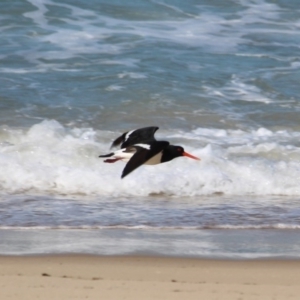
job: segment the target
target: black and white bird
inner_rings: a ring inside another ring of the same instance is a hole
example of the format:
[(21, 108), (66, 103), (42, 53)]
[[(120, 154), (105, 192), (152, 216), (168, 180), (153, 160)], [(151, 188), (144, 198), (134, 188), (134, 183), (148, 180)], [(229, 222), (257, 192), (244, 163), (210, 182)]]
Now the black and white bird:
[(140, 166), (144, 164), (149, 165), (153, 165), (167, 162), (177, 157), (184, 156), (197, 160), (201, 159), (184, 151), (184, 148), (180, 146), (172, 145), (167, 141), (157, 141), (154, 137), (155, 132), (160, 128), (153, 126), (151, 127), (146, 127), (126, 132), (113, 141), (111, 148), (121, 145), (121, 149), (105, 155), (101, 155), (98, 157), (108, 158), (103, 161), (106, 163), (113, 163), (120, 160), (127, 162), (122, 174), (121, 178), (123, 178)]

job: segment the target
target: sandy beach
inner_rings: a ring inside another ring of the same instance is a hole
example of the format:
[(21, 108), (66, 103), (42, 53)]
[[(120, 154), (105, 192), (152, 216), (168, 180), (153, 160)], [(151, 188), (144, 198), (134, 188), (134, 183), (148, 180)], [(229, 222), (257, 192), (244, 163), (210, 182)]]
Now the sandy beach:
[(31, 299), (145, 299), (220, 299), (224, 300), (261, 299), (265, 300), (284, 299), (299, 299), (300, 289), (300, 260), (233, 260), (218, 260), (160, 257), (122, 256), (117, 257), (113, 256), (67, 255), (49, 256), (0, 256), (0, 299)]

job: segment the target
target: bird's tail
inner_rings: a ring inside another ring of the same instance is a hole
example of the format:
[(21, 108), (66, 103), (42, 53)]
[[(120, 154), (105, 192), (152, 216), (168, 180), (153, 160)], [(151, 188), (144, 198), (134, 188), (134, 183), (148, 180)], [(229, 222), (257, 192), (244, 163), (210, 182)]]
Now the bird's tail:
[(112, 153), (110, 153), (105, 155), (101, 155), (98, 157), (110, 157), (114, 155), (113, 151)]

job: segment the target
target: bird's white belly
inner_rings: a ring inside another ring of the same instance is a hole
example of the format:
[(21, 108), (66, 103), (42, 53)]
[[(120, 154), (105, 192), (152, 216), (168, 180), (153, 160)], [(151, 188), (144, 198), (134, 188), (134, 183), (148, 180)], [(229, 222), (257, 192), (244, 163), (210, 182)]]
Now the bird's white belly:
[(161, 163), (162, 152), (158, 153), (158, 154), (154, 156), (143, 164), (148, 165), (155, 165)]
[[(113, 156), (112, 157), (112, 158), (116, 158), (121, 160), (124, 162), (128, 162), (132, 157), (135, 153), (136, 152), (126, 152), (126, 149), (122, 149), (115, 151)], [(146, 165), (155, 165), (161, 163), (162, 151), (144, 163)]]

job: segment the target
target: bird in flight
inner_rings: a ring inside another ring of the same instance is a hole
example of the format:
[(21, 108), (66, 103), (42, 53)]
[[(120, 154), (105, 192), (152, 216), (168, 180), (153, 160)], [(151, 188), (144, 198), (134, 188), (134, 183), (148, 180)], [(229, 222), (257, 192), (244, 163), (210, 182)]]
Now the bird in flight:
[(111, 148), (121, 145), (120, 149), (105, 155), (101, 155), (98, 157), (107, 158), (103, 161), (106, 163), (113, 163), (120, 160), (127, 162), (127, 163), (122, 173), (121, 178), (123, 178), (140, 166), (144, 164), (149, 165), (154, 165), (170, 161), (177, 157), (185, 156), (197, 160), (201, 159), (186, 152), (185, 152), (183, 147), (175, 145), (170, 145), (169, 141), (157, 141), (154, 136), (155, 133), (160, 127), (151, 126), (129, 131), (124, 133), (112, 142)]

